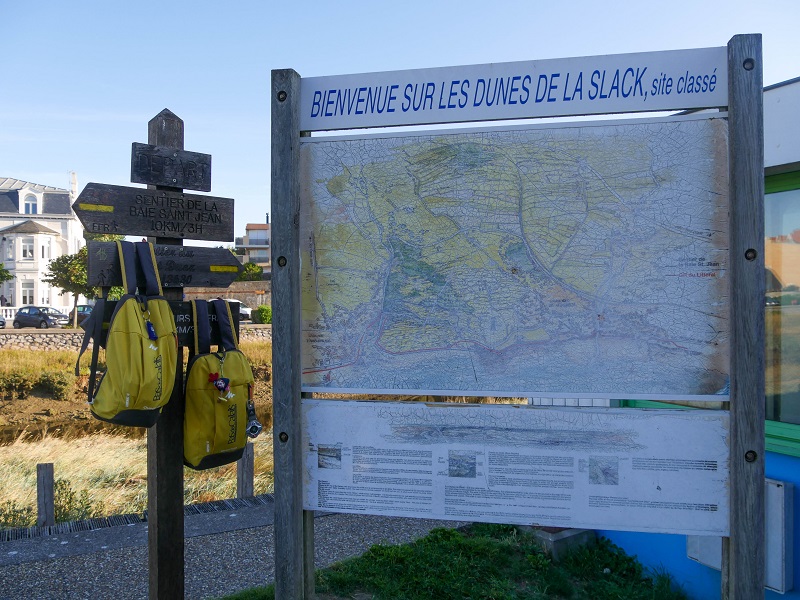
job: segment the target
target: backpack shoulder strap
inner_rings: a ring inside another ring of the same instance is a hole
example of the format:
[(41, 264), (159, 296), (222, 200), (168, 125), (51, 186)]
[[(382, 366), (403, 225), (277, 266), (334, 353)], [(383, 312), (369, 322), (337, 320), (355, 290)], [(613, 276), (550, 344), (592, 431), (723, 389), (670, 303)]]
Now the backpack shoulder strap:
[(146, 285), (144, 295), (149, 296), (162, 296), (163, 292), (160, 278), (156, 262), (154, 249), (153, 245), (147, 242), (135, 242), (136, 256), (145, 278)]
[(195, 355), (206, 353), (210, 353), (210, 331), (208, 315), (208, 303), (203, 300), (191, 300), (193, 320), (194, 340), (194, 351)]
[(88, 385), (88, 399), (91, 404), (95, 391), (96, 375), (98, 363), (99, 350), (101, 345), (103, 329), (103, 321), (105, 309), (105, 299), (98, 299), (90, 315), (84, 322), (81, 327), (85, 329), (85, 333), (76, 363), (75, 372), (76, 377), (80, 375), (80, 361), (83, 354), (86, 351), (90, 338), (93, 342), (93, 346)]
[(133, 243), (119, 240), (116, 242), (120, 267), (124, 290), (126, 294), (135, 294), (137, 285), (136, 266), (136, 255)]
[(214, 306), (217, 318), (217, 322), (219, 326), (220, 340), (220, 347), (226, 350), (234, 350), (238, 349), (238, 343), (234, 329), (232, 324), (233, 320), (231, 312), (228, 303), (221, 299), (214, 299), (212, 302)]

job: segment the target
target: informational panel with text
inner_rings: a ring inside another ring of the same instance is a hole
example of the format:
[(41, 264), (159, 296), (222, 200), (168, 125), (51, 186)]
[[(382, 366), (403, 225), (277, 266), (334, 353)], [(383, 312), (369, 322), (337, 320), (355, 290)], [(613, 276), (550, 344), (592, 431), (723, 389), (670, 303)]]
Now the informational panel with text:
[(301, 257), (304, 391), (459, 395), (726, 400), (729, 362), (727, 120), (697, 116), (553, 126), (362, 136), (355, 138), (302, 138)]
[(708, 535), (728, 535), (728, 412), (720, 411), (631, 410), (625, 409), (540, 409), (522, 406), (434, 405), (415, 403), (335, 401), (306, 399), (302, 402), (304, 463), (304, 509), (455, 520)]
[[(764, 594), (764, 357), (763, 68), (760, 34), (735, 35), (725, 47), (470, 65), (304, 78), (291, 68), (272, 71), (273, 322), (276, 594), (287, 597), (313, 596), (313, 511), (729, 537), (723, 561), (722, 597), (744, 600)], [(504, 399), (535, 397), (579, 404), (577, 408), (504, 403)], [(636, 118), (577, 120), (581, 116), (656, 112)], [(474, 404), (455, 404), (453, 397), (483, 397)], [(433, 396), (443, 402), (411, 402)]]

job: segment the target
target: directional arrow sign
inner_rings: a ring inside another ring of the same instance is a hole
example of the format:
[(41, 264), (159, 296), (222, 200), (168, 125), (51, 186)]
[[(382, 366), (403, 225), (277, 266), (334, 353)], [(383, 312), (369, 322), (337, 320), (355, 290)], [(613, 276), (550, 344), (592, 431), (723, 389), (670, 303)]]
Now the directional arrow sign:
[(234, 238), (234, 199), (177, 192), (92, 183), (88, 183), (72, 207), (87, 232), (183, 239), (197, 239), (232, 242)]
[[(160, 245), (154, 245), (156, 261), (163, 287), (228, 287), (236, 278), (243, 269), (237, 258), (227, 248), (218, 248)], [(88, 284), (96, 286), (109, 286), (122, 285), (122, 276), (120, 270), (116, 244), (112, 242), (101, 242), (89, 241), (88, 246)], [(144, 279), (141, 279), (140, 284), (144, 285)]]

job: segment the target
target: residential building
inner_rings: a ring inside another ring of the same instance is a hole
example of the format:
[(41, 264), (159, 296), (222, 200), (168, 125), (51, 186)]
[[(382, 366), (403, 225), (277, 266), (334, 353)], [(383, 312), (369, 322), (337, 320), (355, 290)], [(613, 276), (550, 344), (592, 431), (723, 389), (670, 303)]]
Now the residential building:
[[(63, 255), (76, 253), (85, 243), (82, 233), (83, 227), (71, 209), (72, 197), (77, 186), (73, 173), (72, 192), (64, 189), (4, 177), (0, 177), (0, 263), (15, 276), (12, 280), (0, 284), (0, 292), (11, 307), (29, 304), (46, 305), (68, 312), (74, 302), (71, 294), (61, 295), (59, 290), (42, 281), (51, 260)], [(13, 316), (13, 310), (6, 309), (2, 312), (8, 316)]]
[(265, 223), (247, 223), (245, 231), (245, 236), (236, 238), (236, 252), (240, 259), (243, 263), (252, 262), (262, 267), (265, 273), (271, 272), (271, 226), (269, 222), (269, 214), (267, 213)]

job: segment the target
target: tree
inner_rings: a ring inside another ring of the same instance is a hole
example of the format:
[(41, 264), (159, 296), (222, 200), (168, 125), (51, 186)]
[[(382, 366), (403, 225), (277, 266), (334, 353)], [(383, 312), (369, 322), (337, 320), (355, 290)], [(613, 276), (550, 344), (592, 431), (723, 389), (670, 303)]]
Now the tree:
[(9, 281), (15, 277), (5, 268), (3, 263), (0, 263), (0, 283), (7, 281)]
[(248, 262), (243, 265), (244, 269), (243, 270), (236, 279), (236, 281), (260, 281), (263, 277), (263, 268), (254, 263)]
[(86, 245), (74, 254), (61, 256), (50, 261), (42, 281), (62, 290), (60, 294), (70, 293), (74, 294), (73, 317), (73, 325), (77, 327), (77, 312), (76, 308), (80, 294), (89, 299), (98, 297), (98, 289), (88, 285), (88, 251)]

